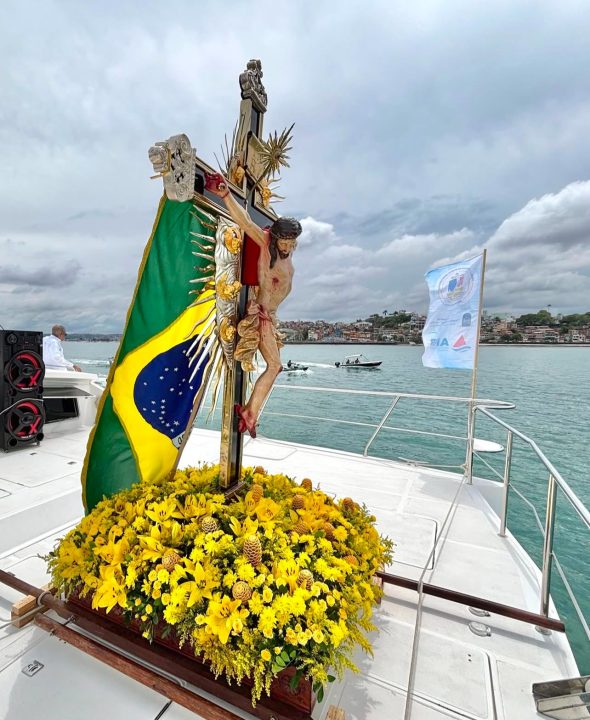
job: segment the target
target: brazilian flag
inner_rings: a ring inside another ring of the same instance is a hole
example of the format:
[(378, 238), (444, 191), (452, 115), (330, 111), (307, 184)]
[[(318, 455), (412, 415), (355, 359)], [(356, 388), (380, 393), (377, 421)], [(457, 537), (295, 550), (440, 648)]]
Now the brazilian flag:
[(134, 295), (127, 315), (126, 326), (117, 355), (111, 366), (106, 387), (99, 405), (96, 422), (89, 439), (82, 475), (83, 499), (87, 513), (105, 496), (109, 496), (139, 481), (163, 478), (174, 468), (180, 443), (196, 398), (206, 379), (205, 371), (209, 363), (205, 343), (200, 357), (188, 362), (194, 351), (188, 351), (214, 309), (213, 292), (206, 290), (212, 298), (192, 307), (191, 288), (201, 289), (203, 284), (194, 284), (195, 278), (202, 277), (206, 260), (194, 255), (191, 233), (214, 236), (211, 223), (201, 220), (199, 212), (191, 202), (174, 202), (163, 197), (160, 203), (156, 220), (141, 263)]

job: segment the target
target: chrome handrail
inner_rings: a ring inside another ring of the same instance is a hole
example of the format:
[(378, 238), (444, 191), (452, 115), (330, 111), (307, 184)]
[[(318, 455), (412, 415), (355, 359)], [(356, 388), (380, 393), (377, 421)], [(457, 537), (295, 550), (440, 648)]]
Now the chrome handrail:
[[(504, 489), (500, 535), (505, 534), (507, 523), (507, 511), (508, 495), (510, 487), (510, 463), (508, 453), (508, 447), (512, 452), (512, 440), (514, 435), (530, 446), (541, 462), (549, 472), (547, 496), (545, 524), (542, 528), (543, 538), (541, 589), (541, 614), (548, 617), (549, 611), (551, 575), (553, 561), (558, 562), (553, 550), (553, 540), (554, 536), (557, 492), (558, 487), (587, 528), (590, 529), (590, 513), (560, 474), (534, 441), (482, 407), (475, 408), (508, 431), (507, 451), (504, 478)], [(568, 590), (568, 584), (566, 588), (583, 627), (588, 627), (583, 616), (578, 611), (579, 606)], [(537, 517), (539, 525), (541, 520)]]
[(579, 499), (552, 463), (546, 457), (535, 442), (531, 439), (491, 413), (483, 407), (477, 406), (478, 410), (498, 424), (527, 443), (533, 450), (547, 469), (584, 523), (590, 530), (590, 512)]
[(396, 395), (393, 399), (389, 407), (378, 426), (376, 428), (368, 443), (367, 443), (363, 452), (363, 456), (367, 456), (369, 448), (373, 441), (376, 437), (395, 408), (400, 399), (400, 395)]
[[(367, 396), (393, 399), (381, 420), (377, 424), (314, 416), (314, 419), (375, 428), (374, 432), (364, 448), (363, 455), (367, 456), (370, 446), (382, 430), (395, 431), (429, 435), (472, 442), (469, 427), (466, 438), (408, 428), (389, 427), (385, 423), (401, 399), (444, 401), (466, 404), (468, 408), (468, 420), (473, 428), (475, 412), (480, 412), (505, 429), (508, 433), (503, 476), (493, 471), (504, 483), (500, 519), (500, 536), (506, 536), (509, 491), (513, 491), (532, 507), (543, 536), (543, 545), (541, 579), (541, 614), (548, 618), (549, 614), (551, 570), (554, 561), (561, 577), (563, 573), (553, 549), (557, 489), (561, 490), (584, 524), (590, 530), (590, 512), (579, 499), (555, 467), (548, 459), (533, 440), (493, 414), (489, 409), (513, 409), (515, 404), (497, 400), (437, 395), (310, 386), (275, 384), (267, 397), (260, 414), (265, 410), (268, 401), (275, 390), (282, 390)], [(546, 518), (544, 527), (534, 507), (510, 482), (513, 440), (515, 436), (530, 446), (549, 472)], [(566, 589), (584, 629), (588, 626), (567, 583)], [(267, 414), (306, 419), (311, 416), (267, 411)], [(467, 481), (471, 481), (470, 459), (463, 467)]]
[[(478, 399), (449, 396), (381, 391), (359, 390), (344, 388), (330, 388), (318, 386), (310, 386), (274, 384), (261, 409), (260, 414), (261, 417), (273, 392), (278, 389), (298, 390), (317, 393), (322, 392), (340, 394), (349, 394), (392, 398), (391, 404), (377, 425), (371, 425), (367, 423), (357, 423), (346, 420), (346, 424), (357, 424), (377, 428), (364, 448), (363, 456), (367, 457), (369, 448), (381, 430), (385, 427), (386, 430), (396, 430), (418, 434), (430, 434), (434, 436), (465, 440), (471, 445), (469, 433), (467, 438), (446, 435), (438, 433), (428, 433), (411, 429), (391, 428), (384, 425), (401, 398), (410, 399), (458, 402), (469, 405), (471, 418), (474, 407), (478, 406), (499, 409), (512, 409), (516, 406), (512, 403), (490, 399)], [(313, 418), (323, 420), (330, 420), (336, 422), (345, 422), (345, 421), (322, 418)], [(469, 482), (471, 477), (469, 472)], [(288, 415), (280, 413), (284, 416)]]
[(372, 396), (410, 398), (421, 400), (442, 400), (467, 404), (474, 403), (478, 406), (485, 407), (491, 407), (497, 409), (512, 409), (516, 406), (509, 402), (490, 399), (475, 399), (468, 397), (447, 396), (426, 394), (406, 393), (387, 391), (360, 390), (345, 388), (334, 388), (322, 386), (310, 386), (274, 384), (269, 395), (277, 389), (297, 390), (313, 392), (319, 392), (362, 395)]

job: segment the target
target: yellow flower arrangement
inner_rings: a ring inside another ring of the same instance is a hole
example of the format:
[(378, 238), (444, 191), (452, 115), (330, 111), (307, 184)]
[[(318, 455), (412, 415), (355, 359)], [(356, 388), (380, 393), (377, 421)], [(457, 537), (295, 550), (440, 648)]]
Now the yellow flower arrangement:
[(59, 544), (47, 558), (55, 587), (66, 595), (91, 596), (93, 607), (109, 612), (117, 605), (128, 619), (139, 623), (142, 634), (150, 640), (157, 634), (175, 633), (180, 644), (189, 643), (198, 657), (210, 664), (211, 670), (239, 683), (246, 677), (252, 678), (252, 703), (269, 690), (272, 679), (287, 666), (295, 667), (294, 684), (307, 675), (320, 701), (325, 683), (334, 679), (328, 668), (341, 675), (346, 668), (354, 668), (351, 658), (357, 644), (368, 652), (372, 651), (365, 634), (375, 628), (371, 622), (372, 607), (383, 591), (372, 580), (376, 571), (392, 560), (393, 543), (376, 532), (373, 515), (348, 498), (337, 502), (307, 482), (300, 485), (284, 475), (268, 475), (260, 468), (244, 468), (243, 476), (246, 492), (240, 499), (226, 504), (218, 482), (218, 466), (205, 466), (178, 471), (172, 481), (139, 484), (99, 503)]

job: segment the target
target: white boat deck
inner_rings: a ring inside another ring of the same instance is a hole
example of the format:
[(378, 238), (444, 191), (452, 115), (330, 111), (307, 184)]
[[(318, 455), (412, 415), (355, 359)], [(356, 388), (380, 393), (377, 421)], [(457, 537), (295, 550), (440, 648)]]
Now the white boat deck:
[[(439, 720), (443, 718), (518, 720), (537, 718), (531, 690), (532, 683), (578, 675), (566, 637), (556, 632), (543, 636), (529, 624), (499, 616), (477, 617), (461, 605), (428, 596), (424, 597), (411, 718), (418, 720)], [(104, 700), (108, 695), (110, 720), (188, 720), (197, 716), (31, 625), (19, 631), (10, 625), (10, 607), (19, 594), (0, 583), (0, 718), (8, 720), (36, 720), (40, 717), (58, 720), (104, 720)], [(364, 502), (377, 516), (379, 529), (397, 542), (394, 565), (389, 571), (415, 579), (420, 576), (463, 478), (455, 474), (334, 451), (259, 438), (245, 443), (244, 464), (261, 465), (271, 472), (284, 472), (295, 478), (309, 477), (325, 491)], [(37, 586), (47, 583), (44, 560), (40, 559), (82, 514), (80, 474), (89, 429), (72, 432), (48, 435), (41, 446), (0, 456), (0, 567)], [(532, 611), (539, 612), (540, 574), (512, 537), (498, 537), (499, 521), (491, 506), (500, 499), (498, 484), (476, 480), (473, 485), (462, 485), (456, 506), (423, 581)], [(347, 720), (403, 719), (417, 610), (418, 593), (386, 584), (384, 599), (374, 618), (381, 631), (373, 637), (375, 657), (357, 656), (361, 672), (329, 687), (324, 701), (313, 713), (314, 720), (322, 720), (332, 703), (345, 709)], [(183, 456), (182, 466), (218, 460), (219, 433), (195, 429)], [(480, 638), (468, 628), (472, 621), (486, 623), (492, 633)], [(44, 666), (31, 677), (22, 672), (35, 660)]]

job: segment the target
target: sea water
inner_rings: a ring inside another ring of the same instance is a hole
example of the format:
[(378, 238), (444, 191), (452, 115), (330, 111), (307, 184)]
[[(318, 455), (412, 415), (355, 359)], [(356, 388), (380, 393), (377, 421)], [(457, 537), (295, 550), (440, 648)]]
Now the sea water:
[[(260, 435), (274, 438), (362, 453), (378, 424), (391, 405), (392, 398), (366, 395), (321, 393), (296, 389), (317, 387), (469, 397), (472, 377), (469, 371), (422, 368), (420, 346), (306, 344), (285, 346), (282, 358), (308, 366), (308, 370), (281, 374), (260, 421)], [(585, 505), (590, 508), (590, 380), (590, 348), (574, 347), (481, 346), (476, 397), (513, 402), (516, 408), (491, 412), (535, 441)], [(368, 454), (407, 461), (417, 460), (458, 471), (465, 460), (466, 405), (459, 403), (401, 398), (385, 425), (395, 430), (382, 430), (370, 447)], [(544, 538), (538, 524), (544, 525), (548, 472), (527, 444), (514, 437), (511, 482), (533, 505), (538, 516), (514, 491), (509, 498), (508, 527), (539, 566)], [(558, 492), (554, 550), (586, 618), (590, 619), (590, 580), (588, 569), (590, 534), (562, 494)], [(551, 591), (566, 626), (582, 673), (590, 673), (590, 645), (554, 564)], [(65, 355), (87, 371), (107, 375), (109, 360), (116, 354), (117, 343), (65, 342)], [(481, 454), (487, 465), (475, 457), (474, 474), (498, 481), (503, 472), (504, 452)], [(475, 437), (506, 444), (506, 431), (478, 412)], [(335, 367), (347, 355), (360, 352), (383, 364), (377, 369)], [(219, 429), (219, 408), (206, 426), (202, 418), (196, 424)], [(417, 431), (455, 436), (449, 439)], [(479, 594), (487, 598), (485, 586)]]

